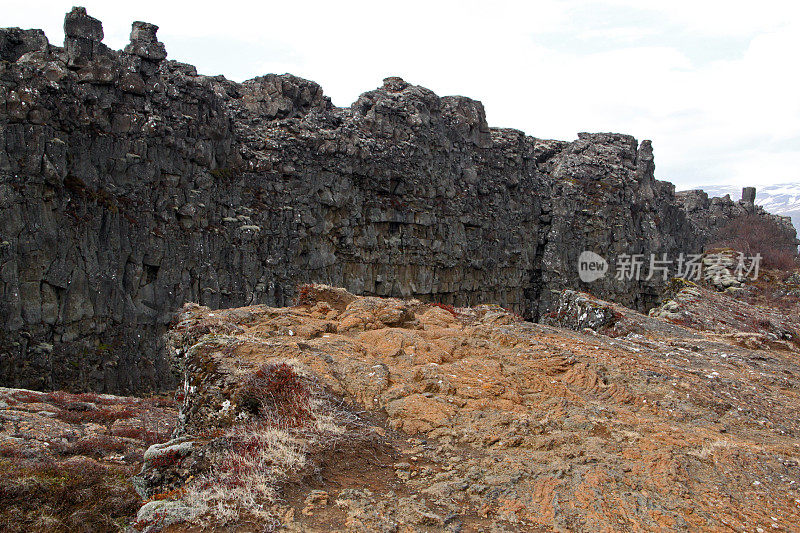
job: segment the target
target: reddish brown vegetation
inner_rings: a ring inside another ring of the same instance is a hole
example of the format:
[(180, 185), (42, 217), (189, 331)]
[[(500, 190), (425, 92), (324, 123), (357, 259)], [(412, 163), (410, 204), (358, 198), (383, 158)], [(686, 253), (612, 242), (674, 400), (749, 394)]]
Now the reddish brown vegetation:
[(153, 514), (153, 516), (146, 520), (136, 520), (131, 525), (131, 529), (134, 531), (140, 531), (148, 528), (152, 528), (152, 530), (157, 531), (162, 527), (167, 516), (166, 512), (161, 511)]
[[(6, 435), (16, 437), (0, 443), (0, 531), (55, 531), (122, 531), (141, 503), (132, 486), (130, 478), (140, 467), (143, 453), (148, 445), (167, 440), (175, 425), (175, 401), (170, 397), (156, 396), (143, 399), (119, 397), (92, 393), (76, 394), (62, 391), (42, 392), (19, 390), (6, 390), (1, 398), (23, 418), (16, 428), (7, 425), (3, 428)], [(64, 421), (75, 425), (70, 429), (64, 429)]]
[(65, 463), (0, 460), (0, 478), (4, 479), (0, 487), (0, 521), (5, 532), (27, 532), (34, 531), (63, 532), (86, 531), (101, 532), (120, 531), (120, 525), (135, 513), (141, 501), (127, 479), (133, 472), (131, 468), (98, 465), (87, 459), (79, 462)]
[(733, 220), (718, 231), (710, 248), (728, 247), (752, 256), (760, 252), (762, 259), (762, 267), (789, 270), (798, 266), (798, 259), (797, 244), (793, 241), (791, 236), (774, 221), (755, 215), (747, 215)]
[(19, 445), (6, 442), (0, 444), (0, 458), (18, 458), (25, 457), (27, 454), (25, 448)]
[[(143, 404), (150, 406), (161, 408), (173, 408), (177, 407), (177, 402), (182, 400), (183, 392), (181, 392), (174, 395), (154, 396), (147, 398), (143, 400)], [(179, 394), (181, 396), (181, 400), (176, 399)]]
[(146, 501), (174, 500), (177, 500), (183, 497), (187, 492), (187, 487), (180, 487), (175, 489), (155, 494)]
[(120, 437), (135, 439), (141, 441), (147, 446), (164, 441), (168, 437), (169, 433), (168, 431), (164, 432), (154, 431), (141, 426), (130, 426), (120, 428), (112, 429), (112, 435)]
[(84, 423), (94, 423), (98, 424), (109, 425), (118, 420), (136, 417), (137, 411), (131, 408), (114, 409), (112, 408), (97, 408), (95, 409), (61, 410), (56, 415), (59, 419), (73, 424)]
[(787, 280), (791, 276), (791, 272), (773, 270), (762, 273), (757, 280), (753, 281), (750, 286), (754, 292), (746, 299), (749, 303), (757, 305), (765, 305), (771, 307), (777, 308), (789, 314), (800, 312), (800, 296), (796, 291), (788, 292), (797, 287), (791, 285), (787, 285)]
[(65, 443), (52, 443), (52, 449), (61, 455), (68, 456), (81, 455), (91, 457), (100, 458), (105, 456), (112, 452), (120, 453), (126, 450), (126, 443), (120, 439), (107, 435), (95, 435), (88, 437), (83, 437), (73, 442)]
[(179, 450), (169, 450), (156, 456), (150, 461), (152, 466), (159, 468), (169, 467), (178, 464), (185, 458), (185, 454)]
[(310, 391), (308, 386), (292, 367), (285, 363), (279, 364), (265, 364), (247, 378), (239, 392), (239, 404), (247, 411), (254, 415), (273, 418), (277, 424), (286, 427), (299, 427), (307, 424), (313, 418), (310, 407)]
[(26, 403), (30, 403), (43, 402), (47, 401), (47, 395), (43, 393), (33, 391), (25, 390), (17, 390), (10, 395), (16, 400), (20, 402)]
[(105, 397), (102, 395), (94, 393), (71, 393), (63, 391), (53, 391), (45, 395), (46, 401), (62, 408), (69, 408), (78, 403), (86, 403), (98, 405), (120, 405), (119, 399), (114, 397)]
[(297, 287), (297, 306), (309, 305), (313, 303), (311, 299), (313, 285), (309, 284), (304, 284)]

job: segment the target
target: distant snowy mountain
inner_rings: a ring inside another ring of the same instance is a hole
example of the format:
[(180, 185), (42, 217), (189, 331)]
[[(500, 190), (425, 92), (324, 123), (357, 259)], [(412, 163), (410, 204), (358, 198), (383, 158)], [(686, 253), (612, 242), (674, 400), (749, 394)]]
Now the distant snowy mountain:
[[(787, 184), (773, 185), (761, 187), (756, 187), (756, 195), (755, 204), (762, 206), (767, 211), (772, 213), (791, 217), (794, 226), (800, 235), (800, 183), (789, 183)], [(742, 187), (712, 185), (696, 187), (703, 190), (711, 197), (729, 194), (733, 200), (740, 200)]]

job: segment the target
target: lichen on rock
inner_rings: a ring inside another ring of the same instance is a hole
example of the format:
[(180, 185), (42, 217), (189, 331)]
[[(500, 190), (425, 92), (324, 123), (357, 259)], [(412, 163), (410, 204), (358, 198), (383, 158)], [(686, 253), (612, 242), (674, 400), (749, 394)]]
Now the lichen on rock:
[[(526, 322), (495, 305), (455, 308), (409, 300), (357, 296), (328, 286), (304, 286), (300, 305), (282, 308), (262, 306), (217, 310), (191, 304), (181, 311), (168, 338), (186, 383), (177, 440), (150, 449), (140, 478), (178, 480), (160, 488), (182, 513), (191, 504), (196, 514), (185, 525), (230, 527), (247, 522), (295, 530), (378, 530), (384, 527), (421, 531), (447, 531), (455, 529), (556, 530), (567, 524), (583, 524), (591, 530), (668, 529), (714, 529), (725, 525), (766, 524), (778, 514), (786, 525), (799, 518), (797, 508), (772, 497), (778, 490), (789, 499), (800, 496), (789, 480), (800, 479), (791, 465), (797, 465), (795, 399), (790, 392), (798, 369), (798, 321), (770, 316), (772, 331), (793, 331), (787, 339), (766, 344), (768, 331), (749, 332), (746, 325), (759, 317), (757, 308), (711, 288), (676, 281), (672, 301), (681, 302), (682, 321), (647, 316), (586, 294), (566, 291), (559, 299), (563, 311), (559, 327)], [(179, 459), (165, 471), (153, 468), (154, 458), (165, 455)], [(194, 456), (195, 471), (180, 461)], [(177, 445), (192, 454), (170, 453)]]

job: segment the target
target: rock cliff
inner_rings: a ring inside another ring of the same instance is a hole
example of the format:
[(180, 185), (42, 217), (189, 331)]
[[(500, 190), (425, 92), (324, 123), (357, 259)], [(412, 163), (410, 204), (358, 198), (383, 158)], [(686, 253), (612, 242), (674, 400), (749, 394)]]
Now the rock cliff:
[[(64, 47), (50, 45), (41, 30), (0, 29), (0, 337), (0, 384), (33, 388), (60, 387), (122, 392), (172, 385), (161, 336), (176, 309), (189, 300), (213, 308), (258, 304), (284, 306), (293, 300), (298, 283), (313, 281), (343, 286), (356, 294), (411, 297), (461, 306), (492, 301), (535, 321), (550, 307), (554, 289), (587, 288), (577, 279), (577, 254), (586, 249), (608, 256), (623, 253), (675, 253), (702, 247), (704, 216), (687, 216), (670, 183), (655, 180), (651, 143), (620, 134), (582, 134), (573, 142), (536, 139), (516, 130), (489, 128), (481, 103), (461, 96), (440, 97), (426, 89), (392, 77), (347, 108), (334, 107), (317, 84), (289, 75), (267, 75), (241, 83), (197, 74), (194, 67), (167, 59), (155, 25), (133, 22), (130, 44), (119, 52), (104, 46), (102, 24), (78, 7), (66, 15)], [(644, 311), (657, 303), (658, 281), (624, 282), (608, 277), (591, 284), (591, 292)]]

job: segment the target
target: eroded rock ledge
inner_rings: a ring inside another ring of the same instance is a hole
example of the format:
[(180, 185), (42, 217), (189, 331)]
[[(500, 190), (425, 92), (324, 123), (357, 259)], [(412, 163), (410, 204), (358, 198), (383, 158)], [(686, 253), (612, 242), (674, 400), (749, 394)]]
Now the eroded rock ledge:
[[(130, 44), (118, 52), (103, 45), (103, 25), (79, 7), (66, 14), (64, 47), (50, 45), (41, 30), (0, 29), (0, 308), (0, 384), (33, 388), (60, 387), (122, 392), (174, 385), (160, 339), (174, 312), (189, 300), (213, 308), (258, 304), (282, 306), (292, 302), (297, 284), (312, 281), (340, 285), (357, 294), (412, 297), (462, 306), (493, 302), (535, 320), (551, 309), (552, 290), (581, 287), (574, 262), (584, 248), (608, 255), (623, 253), (670, 253), (699, 249), (708, 234), (702, 198), (676, 200), (672, 184), (655, 180), (651, 143), (614, 133), (581, 134), (572, 142), (537, 139), (515, 130), (488, 127), (482, 103), (460, 96), (443, 97), (394, 77), (363, 95), (349, 108), (335, 108), (316, 83), (288, 75), (267, 75), (238, 84), (219, 76), (201, 76), (192, 66), (169, 60), (153, 24), (133, 22)], [(593, 293), (641, 310), (655, 306), (659, 287), (648, 282), (628, 283), (609, 278), (592, 284)], [(744, 208), (727, 199), (714, 215), (714, 225)]]

